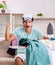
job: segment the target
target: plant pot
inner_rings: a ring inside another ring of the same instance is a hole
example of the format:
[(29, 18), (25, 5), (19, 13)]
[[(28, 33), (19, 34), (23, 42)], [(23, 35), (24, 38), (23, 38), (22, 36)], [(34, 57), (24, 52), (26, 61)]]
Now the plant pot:
[(5, 12), (4, 8), (2, 11), (1, 9), (1, 13), (5, 13)]

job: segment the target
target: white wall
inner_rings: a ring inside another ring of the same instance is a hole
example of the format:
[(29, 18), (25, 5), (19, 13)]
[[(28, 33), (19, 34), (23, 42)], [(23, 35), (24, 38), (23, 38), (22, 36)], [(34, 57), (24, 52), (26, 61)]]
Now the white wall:
[[(7, 5), (10, 12), (15, 13), (31, 13), (35, 15), (36, 14), (39, 12), (41, 12), (45, 15), (43, 16), (51, 16), (49, 17), (55, 16), (55, 0), (4, 0), (7, 1)], [(1, 1), (3, 0), (0, 0)]]
[[(45, 18), (46, 17), (55, 17), (55, 0), (5, 0), (7, 3), (7, 8), (10, 13), (30, 13), (34, 15), (32, 16), (36, 16), (37, 13), (42, 12)], [(40, 21), (36, 22), (35, 22), (34, 26), (38, 28), (42, 31), (42, 33), (46, 35), (47, 34), (46, 30), (47, 32), (47, 27), (49, 23), (50, 22), (52, 23), (54, 29), (55, 25), (55, 21), (50, 21), (48, 19), (47, 23), (46, 21), (44, 21), (38, 22)], [(2, 0), (0, 0), (1, 3)], [(44, 28), (43, 26), (44, 24)], [(54, 33), (55, 33), (55, 32), (54, 31)]]
[(34, 27), (39, 29), (43, 34), (43, 35), (47, 35), (47, 28), (49, 23), (51, 23), (53, 28), (53, 34), (55, 37), (55, 21), (53, 20), (37, 20), (33, 22), (33, 25)]

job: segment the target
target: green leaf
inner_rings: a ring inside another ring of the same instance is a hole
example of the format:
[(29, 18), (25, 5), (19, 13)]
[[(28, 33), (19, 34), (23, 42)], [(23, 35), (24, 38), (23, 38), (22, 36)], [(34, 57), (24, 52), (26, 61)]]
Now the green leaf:
[(0, 8), (4, 8), (4, 6), (1, 2), (0, 4)]
[(38, 13), (37, 16), (43, 16), (43, 14), (42, 13)]

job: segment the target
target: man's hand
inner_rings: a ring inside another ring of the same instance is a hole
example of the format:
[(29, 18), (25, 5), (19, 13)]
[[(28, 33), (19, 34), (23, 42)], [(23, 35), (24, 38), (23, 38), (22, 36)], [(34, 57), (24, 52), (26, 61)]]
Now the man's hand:
[(43, 36), (43, 39), (48, 39), (49, 41), (50, 38), (46, 36)]
[(6, 29), (9, 30), (10, 28), (10, 23), (9, 21), (6, 25)]
[(10, 24), (9, 21), (6, 25), (5, 37), (6, 42), (7, 41), (10, 41)]

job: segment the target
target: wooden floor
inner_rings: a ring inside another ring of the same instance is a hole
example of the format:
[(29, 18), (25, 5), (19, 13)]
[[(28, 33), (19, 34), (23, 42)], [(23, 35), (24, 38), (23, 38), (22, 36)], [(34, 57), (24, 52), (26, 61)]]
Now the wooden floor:
[(14, 56), (9, 55), (7, 52), (8, 46), (9, 48), (9, 43), (5, 42), (6, 41), (1, 41), (0, 44), (0, 65), (15, 65), (15, 61)]

